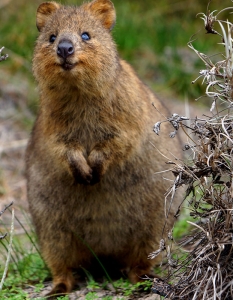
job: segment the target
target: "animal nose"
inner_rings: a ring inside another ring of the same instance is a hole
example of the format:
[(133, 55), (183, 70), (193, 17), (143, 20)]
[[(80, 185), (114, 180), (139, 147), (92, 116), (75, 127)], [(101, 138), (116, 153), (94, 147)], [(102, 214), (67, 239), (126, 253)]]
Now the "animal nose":
[(73, 45), (71, 41), (63, 40), (64, 41), (60, 41), (57, 48), (57, 55), (65, 59), (69, 56), (73, 54), (74, 53), (74, 49)]

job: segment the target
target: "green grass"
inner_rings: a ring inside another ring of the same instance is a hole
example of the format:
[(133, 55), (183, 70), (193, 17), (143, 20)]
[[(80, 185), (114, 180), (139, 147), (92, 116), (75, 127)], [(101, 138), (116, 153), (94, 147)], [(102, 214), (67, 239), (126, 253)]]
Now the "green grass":
[[(29, 287), (33, 288), (33, 291), (40, 294), (43, 290), (45, 281), (51, 280), (51, 275), (39, 253), (35, 239), (35, 234), (27, 230), (27, 234), (13, 236), (13, 240), (11, 256), (11, 261), (9, 265), (7, 276), (4, 282), (2, 290), (0, 290), (0, 299), (22, 300), (29, 299), (29, 296), (26, 291)], [(135, 294), (146, 293), (150, 291), (151, 285), (151, 281), (145, 281), (134, 285), (124, 278), (113, 282), (106, 279), (102, 282), (96, 282), (90, 273), (86, 271), (86, 287), (88, 291), (84, 299), (100, 299), (97, 294), (98, 291), (109, 290), (113, 291), (114, 289), (113, 295), (119, 295), (119, 300), (124, 299)], [(9, 240), (9, 236), (8, 236), (0, 241), (0, 251), (2, 255), (0, 262), (0, 274), (3, 274), (5, 267), (6, 256), (8, 251)], [(101, 299), (112, 300), (112, 296), (107, 296)], [(69, 298), (65, 297), (58, 297), (59, 300), (65, 300)], [(2, 235), (8, 230), (4, 229), (0, 234)], [(45, 300), (45, 297), (40, 297), (39, 300)]]
[[(27, 292), (27, 288), (33, 288), (33, 291), (40, 294), (43, 290), (45, 281), (51, 280), (51, 275), (37, 249), (37, 245), (35, 239), (35, 234), (28, 229), (23, 235), (13, 236), (13, 240), (11, 256), (11, 261), (9, 265), (7, 276), (4, 282), (2, 290), (0, 290), (0, 299), (23, 300), (29, 299), (29, 296)], [(149, 292), (151, 287), (151, 281), (147, 281), (133, 285), (127, 279), (120, 279), (113, 282), (108, 281), (107, 279), (100, 283), (95, 281), (90, 273), (86, 272), (86, 276), (87, 280), (86, 287), (88, 291), (85, 297), (86, 300), (99, 299), (111, 300), (114, 296), (108, 296), (99, 298), (97, 294), (98, 291), (109, 290), (114, 290), (113, 295), (119, 295), (118, 299), (121, 300), (126, 299), (131, 295)], [(0, 241), (0, 251), (2, 255), (0, 262), (0, 274), (4, 273), (6, 257), (8, 252), (9, 236), (8, 236)], [(68, 300), (68, 296), (64, 297), (58, 297), (59, 300)], [(3, 232), (0, 232), (1, 236), (8, 230), (3, 228)], [(39, 297), (38, 300), (45, 300), (47, 297)]]
[[(24, 225), (18, 219), (16, 215), (13, 223), (20, 222), (21, 226), (25, 233), (21, 234), (13, 235), (13, 240), (11, 250), (10, 263), (8, 267), (8, 272), (3, 284), (2, 290), (0, 290), (0, 299), (7, 299), (18, 300), (29, 299), (26, 292), (24, 291), (26, 287), (33, 286), (37, 292), (43, 288), (43, 283), (46, 279), (51, 278), (50, 273), (43, 260), (38, 250), (36, 242), (36, 237), (30, 226), (27, 230)], [(10, 234), (1, 220), (1, 227), (0, 236), (7, 232), (7, 236), (3, 239), (0, 239), (0, 251), (1, 255), (0, 260), (0, 279), (1, 281), (5, 268), (5, 264), (10, 242)], [(24, 214), (26, 224), (30, 225), (28, 219)], [(5, 212), (6, 214), (11, 210)]]
[[(27, 294), (23, 289), (31, 285), (35, 286), (35, 290), (38, 291), (43, 287), (43, 281), (49, 276), (49, 272), (40, 256), (36, 253), (28, 253), (24, 250), (25, 252), (22, 258), (16, 260), (9, 265), (8, 275), (4, 282), (3, 288), (0, 292), (0, 298), (3, 299), (19, 300), (28, 299)], [(4, 273), (3, 272), (4, 265), (1, 265), (0, 270), (0, 274)]]
[[(149, 293), (151, 288), (151, 284), (152, 284), (150, 280), (147, 280), (143, 282), (139, 282), (139, 283), (133, 285), (127, 280), (123, 279), (119, 279), (113, 283), (113, 286), (115, 290), (116, 294), (121, 294), (118, 299), (126, 299), (131, 296), (131, 297), (135, 294), (145, 293)], [(93, 280), (88, 281), (87, 288), (89, 291), (84, 299), (88, 300), (95, 299), (99, 299), (97, 295), (97, 291), (100, 290), (108, 290), (108, 286), (106, 285), (110, 282), (105, 282), (101, 284)], [(112, 296), (106, 296), (100, 299), (111, 300), (114, 297)]]
[[(37, 253), (27, 253), (25, 252), (23, 257), (10, 264), (9, 267), (8, 275), (4, 282), (3, 288), (0, 292), (0, 299), (22, 300), (29, 299), (29, 294), (24, 290), (28, 287), (33, 287), (35, 293), (39, 293), (43, 290), (44, 286), (44, 281), (50, 276), (49, 272), (39, 254)], [(151, 281), (147, 281), (133, 285), (129, 281), (124, 279), (119, 280), (114, 282), (115, 295), (119, 294), (118, 300), (128, 299), (128, 297), (134, 295), (135, 293), (139, 294), (143, 292), (149, 292), (151, 288)], [(109, 290), (108, 286), (109, 282), (99, 283), (92, 279), (88, 279), (87, 286), (88, 292), (85, 297), (86, 300), (99, 299), (111, 300), (114, 296), (107, 296), (99, 298), (97, 294), (97, 290)], [(68, 300), (68, 296), (63, 297), (57, 297), (57, 299), (62, 300)], [(0, 274), (3, 274), (4, 265), (1, 265), (0, 270)], [(37, 298), (41, 300), (47, 299), (44, 297)]]
[(173, 236), (175, 240), (178, 240), (183, 237), (189, 233), (192, 227), (191, 226), (187, 221), (195, 222), (195, 220), (187, 213), (188, 211), (187, 209), (183, 209), (183, 211), (180, 216), (176, 222), (174, 227), (173, 230)]

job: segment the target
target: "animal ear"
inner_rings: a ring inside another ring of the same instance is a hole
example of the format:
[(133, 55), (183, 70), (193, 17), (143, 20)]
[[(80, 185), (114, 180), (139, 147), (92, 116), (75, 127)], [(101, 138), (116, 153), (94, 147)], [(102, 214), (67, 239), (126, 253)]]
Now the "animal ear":
[(54, 2), (44, 2), (39, 6), (37, 10), (36, 21), (36, 25), (39, 31), (41, 31), (43, 27), (44, 27), (46, 23), (54, 12), (61, 7), (58, 3)]
[(92, 12), (91, 13), (95, 15), (96, 18), (100, 20), (104, 27), (108, 29), (108, 30), (112, 30), (115, 24), (116, 20), (116, 14), (115, 9), (113, 3), (109, 0), (95, 0), (87, 4), (87, 9)]

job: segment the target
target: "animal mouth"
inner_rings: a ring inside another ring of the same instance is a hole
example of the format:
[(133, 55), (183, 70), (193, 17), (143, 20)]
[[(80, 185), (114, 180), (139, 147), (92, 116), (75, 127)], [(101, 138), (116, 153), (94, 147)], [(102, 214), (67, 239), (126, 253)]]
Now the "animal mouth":
[(61, 66), (64, 70), (68, 71), (72, 69), (77, 65), (75, 64), (73, 64), (65, 61), (65, 62), (62, 63)]

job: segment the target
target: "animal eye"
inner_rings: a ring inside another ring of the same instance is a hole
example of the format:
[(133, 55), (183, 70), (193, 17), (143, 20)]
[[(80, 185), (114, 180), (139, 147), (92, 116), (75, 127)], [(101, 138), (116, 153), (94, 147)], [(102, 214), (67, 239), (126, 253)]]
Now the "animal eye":
[(52, 43), (56, 40), (56, 36), (55, 35), (51, 35), (49, 41), (51, 43)]
[(86, 32), (85, 32), (81, 34), (82, 40), (86, 41), (90, 40), (90, 35)]

